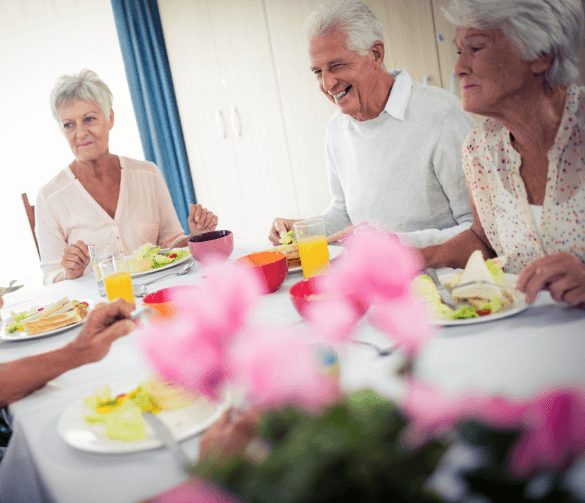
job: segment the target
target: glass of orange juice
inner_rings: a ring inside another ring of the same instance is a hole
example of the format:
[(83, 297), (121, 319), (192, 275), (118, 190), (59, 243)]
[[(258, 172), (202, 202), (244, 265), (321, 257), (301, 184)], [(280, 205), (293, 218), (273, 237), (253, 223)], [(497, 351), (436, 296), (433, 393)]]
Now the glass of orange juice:
[(299, 253), (304, 277), (309, 278), (323, 271), (328, 267), (329, 261), (329, 256), (325, 230), (325, 223), (323, 217), (317, 217), (309, 219), (302, 220), (294, 224), (294, 228), (295, 234), (299, 248)]
[(103, 280), (108, 300), (112, 301), (116, 299), (121, 298), (133, 304), (134, 304), (134, 298), (131, 277), (126, 257), (112, 256), (100, 262), (99, 266)]

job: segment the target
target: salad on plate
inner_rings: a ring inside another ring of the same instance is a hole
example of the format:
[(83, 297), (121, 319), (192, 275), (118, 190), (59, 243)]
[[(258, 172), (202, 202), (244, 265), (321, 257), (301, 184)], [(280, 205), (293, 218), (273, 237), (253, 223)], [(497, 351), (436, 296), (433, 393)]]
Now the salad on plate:
[(157, 269), (168, 266), (184, 259), (185, 257), (190, 256), (190, 252), (188, 248), (174, 248), (163, 250), (158, 246), (150, 243), (147, 243), (142, 245), (128, 257), (128, 263), (131, 273), (139, 273)]

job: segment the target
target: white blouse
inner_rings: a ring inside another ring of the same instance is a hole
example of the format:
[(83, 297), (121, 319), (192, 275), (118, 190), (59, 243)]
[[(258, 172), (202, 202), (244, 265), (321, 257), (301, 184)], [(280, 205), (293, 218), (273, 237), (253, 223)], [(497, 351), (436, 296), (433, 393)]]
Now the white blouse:
[(488, 119), (473, 129), (463, 146), (463, 167), (482, 225), (492, 247), (498, 255), (508, 255), (507, 270), (516, 273), (531, 262), (543, 256), (560, 252), (569, 252), (585, 262), (585, 88), (572, 85), (567, 91), (564, 111), (554, 144), (548, 154), (548, 173), (540, 227), (540, 232), (531, 213), (524, 183), (520, 175), (521, 157), (511, 144), (509, 130), (493, 119)]
[[(119, 253), (130, 254), (141, 245), (148, 242), (168, 248), (185, 235), (179, 221), (163, 176), (157, 166), (152, 163), (119, 156), (121, 168), (120, 192), (114, 219), (108, 214), (86, 190), (68, 166), (39, 191), (35, 209), (35, 231), (39, 246), (44, 284), (65, 280), (66, 274), (61, 262), (65, 247), (80, 240), (87, 244), (92, 243), (99, 245), (113, 244)], [(85, 274), (91, 271), (91, 266), (87, 266)]]

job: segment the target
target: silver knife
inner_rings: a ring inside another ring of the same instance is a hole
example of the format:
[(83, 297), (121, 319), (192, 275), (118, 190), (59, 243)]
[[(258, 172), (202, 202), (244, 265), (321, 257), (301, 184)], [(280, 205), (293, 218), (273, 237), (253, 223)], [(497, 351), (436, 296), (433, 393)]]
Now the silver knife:
[(160, 418), (153, 414), (148, 412), (144, 412), (143, 416), (148, 424), (150, 425), (156, 436), (163, 444), (167, 448), (172, 451), (174, 456), (185, 471), (190, 472), (190, 468), (193, 464), (193, 461), (190, 461), (180, 445), (175, 438), (172, 432), (169, 428)]

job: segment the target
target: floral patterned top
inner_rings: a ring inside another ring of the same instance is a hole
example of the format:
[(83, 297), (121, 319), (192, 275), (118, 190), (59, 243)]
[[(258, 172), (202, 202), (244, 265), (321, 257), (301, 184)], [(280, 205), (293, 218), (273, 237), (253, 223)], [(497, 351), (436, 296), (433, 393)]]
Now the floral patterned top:
[(585, 87), (572, 86), (568, 87), (563, 115), (554, 143), (548, 154), (548, 174), (542, 211), (541, 239), (528, 200), (523, 180), (520, 175), (521, 157), (511, 144), (510, 131), (494, 119), (487, 119), (470, 133), (463, 147), (463, 167), (482, 226), (495, 253), (508, 256), (507, 271), (516, 273), (533, 261), (546, 255), (562, 252), (569, 252), (585, 262)]

